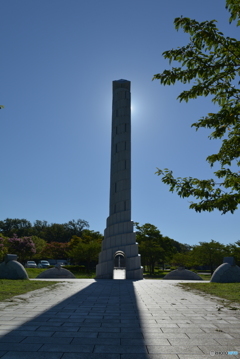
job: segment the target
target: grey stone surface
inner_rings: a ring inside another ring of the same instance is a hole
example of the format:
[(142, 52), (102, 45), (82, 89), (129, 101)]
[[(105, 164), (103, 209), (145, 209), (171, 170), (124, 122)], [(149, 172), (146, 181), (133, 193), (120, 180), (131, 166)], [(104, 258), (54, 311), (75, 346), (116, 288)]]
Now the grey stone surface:
[(4, 261), (0, 265), (0, 279), (29, 279), (27, 273), (25, 269), (21, 263), (17, 262), (17, 255), (13, 254), (7, 254)]
[[(104, 359), (211, 359), (210, 351), (220, 352), (225, 350), (240, 351), (240, 309), (233, 311), (219, 303), (214, 299), (201, 296), (189, 291), (185, 291), (177, 285), (180, 281), (141, 280), (143, 281), (83, 280), (73, 279), (69, 280), (61, 280), (61, 284), (51, 289), (39, 290), (27, 294), (23, 302), (4, 301), (0, 305), (0, 358), (8, 359)], [(225, 358), (225, 354), (220, 356), (215, 355), (215, 358)], [(228, 358), (240, 358), (240, 356), (233, 355)]]
[(92, 354), (86, 353), (81, 353), (81, 355), (79, 358), (79, 353), (65, 353), (61, 359), (121, 359), (120, 356), (120, 354), (112, 354), (90, 353)]
[(60, 265), (57, 265), (53, 268), (51, 268), (44, 271), (40, 273), (37, 277), (38, 278), (46, 278), (44, 279), (51, 278), (71, 278), (76, 278), (73, 274), (73, 273), (66, 269), (61, 267)]
[(195, 273), (191, 271), (186, 269), (183, 267), (179, 267), (179, 268), (170, 272), (166, 275), (165, 275), (163, 279), (170, 280), (202, 280), (202, 278)]
[(223, 262), (223, 263), (227, 263), (231, 265), (232, 266), (236, 265), (234, 257), (224, 257)]
[(240, 282), (240, 267), (236, 265), (234, 265), (234, 263), (233, 259), (228, 259), (233, 257), (225, 257), (225, 262), (218, 267), (214, 272), (210, 281), (212, 282), (223, 283), (233, 283)]
[[(99, 256), (99, 262), (96, 269), (96, 278), (109, 279), (143, 279), (143, 271), (141, 265), (141, 258), (138, 252), (138, 246), (133, 228), (133, 222), (131, 219), (131, 94), (130, 89), (131, 85), (130, 81), (122, 80), (113, 81), (112, 120), (111, 153), (110, 192), (109, 216), (107, 219), (107, 226), (104, 232), (104, 238)], [(125, 272), (117, 273), (114, 267), (124, 268)]]
[(63, 354), (64, 353), (51, 353), (51, 358), (49, 354), (50, 353), (46, 353), (34, 352), (29, 352), (25, 351), (23, 352), (13, 351), (9, 351), (4, 355), (4, 359), (61, 359)]

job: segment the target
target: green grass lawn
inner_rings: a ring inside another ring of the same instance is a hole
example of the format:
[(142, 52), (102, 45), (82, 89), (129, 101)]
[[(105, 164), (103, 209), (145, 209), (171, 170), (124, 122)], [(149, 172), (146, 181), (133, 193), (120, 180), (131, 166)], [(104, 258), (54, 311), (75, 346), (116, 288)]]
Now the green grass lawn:
[(44, 267), (44, 269), (42, 268), (25, 268), (27, 273), (28, 273), (29, 278), (35, 278), (42, 272), (46, 270)]
[(179, 285), (186, 290), (196, 290), (202, 292), (200, 293), (208, 294), (219, 297), (220, 298), (225, 299), (231, 302), (240, 304), (240, 283), (204, 283), (200, 282), (198, 283), (180, 283)]
[(44, 287), (55, 285), (58, 282), (48, 281), (40, 281), (20, 280), (16, 280), (0, 279), (0, 301), (2, 301), (13, 297), (14, 296), (23, 294), (33, 290), (40, 289)]
[[(48, 281), (20, 280), (14, 280), (0, 279), (0, 301), (12, 298), (14, 296), (19, 295), (35, 290), (54, 285), (59, 282)], [(46, 270), (42, 268), (26, 268), (26, 270), (30, 279), (34, 279), (42, 272)], [(75, 272), (73, 269), (72, 273), (78, 278), (95, 278), (95, 272), (88, 273), (90, 274)]]
[(211, 274), (201, 274), (197, 273), (203, 280), (210, 281), (211, 277)]

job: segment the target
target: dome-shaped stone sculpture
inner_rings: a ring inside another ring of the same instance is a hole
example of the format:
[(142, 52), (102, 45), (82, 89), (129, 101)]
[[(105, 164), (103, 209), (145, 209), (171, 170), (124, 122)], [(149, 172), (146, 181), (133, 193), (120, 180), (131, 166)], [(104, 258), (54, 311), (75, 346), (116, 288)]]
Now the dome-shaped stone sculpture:
[(240, 267), (236, 265), (233, 257), (225, 257), (223, 262), (214, 272), (210, 281), (212, 282), (221, 283), (236, 283), (240, 282)]
[(29, 279), (26, 271), (22, 264), (17, 261), (17, 255), (13, 254), (7, 254), (5, 257), (4, 261), (0, 265), (0, 279)]
[(72, 278), (76, 278), (73, 274), (73, 273), (68, 270), (63, 268), (58, 264), (53, 268), (48, 269), (45, 271), (44, 271), (37, 276), (37, 278), (53, 278), (57, 279)]
[(186, 269), (183, 267), (179, 267), (179, 268), (168, 273), (163, 279), (170, 280), (202, 280), (202, 278), (195, 273), (191, 271)]

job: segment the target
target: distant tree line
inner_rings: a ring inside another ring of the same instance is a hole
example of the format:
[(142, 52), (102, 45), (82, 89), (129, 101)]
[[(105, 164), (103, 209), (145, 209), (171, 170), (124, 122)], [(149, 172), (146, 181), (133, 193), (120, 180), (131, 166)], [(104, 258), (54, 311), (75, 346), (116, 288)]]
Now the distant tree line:
[(54, 223), (50, 224), (46, 221), (36, 220), (33, 225), (26, 219), (7, 219), (0, 221), (0, 261), (2, 261), (7, 253), (13, 253), (18, 255), (18, 259), (23, 265), (27, 260), (56, 259), (66, 259), (70, 260), (71, 264), (84, 265), (88, 271), (97, 264), (98, 258), (98, 254), (101, 249), (101, 244), (103, 237), (100, 233), (88, 229), (89, 225), (87, 221), (79, 219), (77, 221), (73, 220), (63, 224)]
[(189, 251), (177, 253), (172, 257), (171, 262), (174, 265), (183, 266), (189, 268), (196, 268), (200, 266), (204, 268), (208, 267), (212, 274), (217, 267), (223, 263), (223, 258), (230, 256), (234, 257), (236, 264), (240, 265), (240, 240), (233, 244), (229, 244), (225, 245), (213, 240), (209, 242), (201, 242), (197, 245), (192, 246)]
[(58, 242), (65, 243), (69, 242), (74, 235), (78, 236), (82, 235), (83, 230), (89, 228), (89, 223), (85, 220), (80, 219), (76, 220), (72, 220), (66, 223), (61, 224), (55, 223), (49, 224), (47, 221), (37, 220), (32, 224), (31, 222), (25, 219), (13, 219), (7, 218), (0, 222), (0, 233), (7, 237), (12, 237), (15, 233), (18, 237), (29, 236), (36, 236), (43, 239), (48, 243), (53, 242)]
[(141, 255), (141, 260), (144, 267), (151, 275), (154, 274), (155, 268), (160, 267), (164, 269), (164, 265), (167, 264), (176, 267), (183, 266), (190, 269), (199, 269), (200, 266), (204, 269), (209, 269), (212, 273), (219, 265), (223, 263), (223, 258), (229, 256), (233, 256), (237, 264), (240, 264), (240, 240), (232, 244), (225, 245), (213, 240), (209, 242), (201, 242), (197, 245), (191, 246), (187, 244), (182, 244), (166, 236), (163, 236), (157, 227), (151, 224), (147, 223), (141, 226), (137, 223), (135, 223), (136, 227), (136, 239), (139, 244), (139, 252)]

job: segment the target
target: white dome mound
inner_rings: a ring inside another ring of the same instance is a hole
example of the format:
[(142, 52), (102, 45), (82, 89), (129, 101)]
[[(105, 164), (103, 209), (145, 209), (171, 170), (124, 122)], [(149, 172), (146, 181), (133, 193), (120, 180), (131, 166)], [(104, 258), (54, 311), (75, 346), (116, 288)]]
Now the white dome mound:
[(76, 278), (73, 274), (73, 273), (68, 270), (63, 268), (59, 265), (57, 265), (53, 268), (47, 269), (48, 270), (44, 271), (37, 276), (37, 278), (57, 278)]
[(225, 257), (224, 259), (224, 263), (219, 266), (214, 272), (210, 281), (212, 282), (221, 283), (236, 283), (240, 282), (240, 267), (236, 265), (233, 257)]
[(202, 278), (195, 273), (191, 271), (186, 269), (183, 267), (179, 267), (179, 268), (168, 273), (163, 279), (170, 280), (202, 280)]
[(4, 261), (0, 265), (0, 279), (15, 279), (13, 280), (20, 279), (29, 279), (26, 271), (22, 264), (17, 261), (17, 255), (13, 254), (7, 254)]

